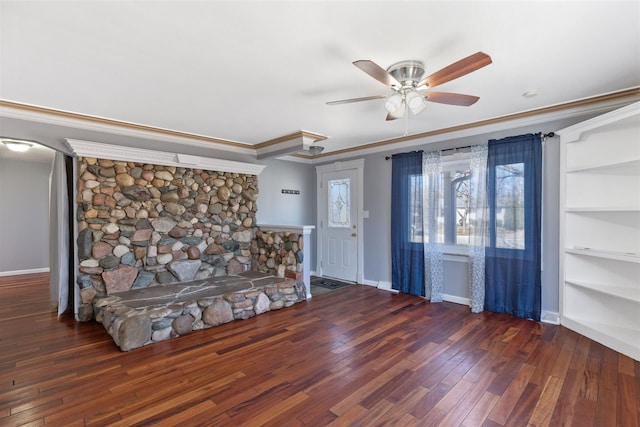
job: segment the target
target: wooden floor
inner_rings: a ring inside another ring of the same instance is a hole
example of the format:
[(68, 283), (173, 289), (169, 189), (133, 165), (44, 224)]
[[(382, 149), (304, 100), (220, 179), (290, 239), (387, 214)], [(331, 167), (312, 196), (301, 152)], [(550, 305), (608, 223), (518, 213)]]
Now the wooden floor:
[(351, 425), (448, 426), (638, 426), (640, 402), (640, 364), (565, 328), (488, 313), (471, 315), (466, 307), (450, 303), (430, 304), (416, 297), (393, 294), (365, 286), (352, 286), (317, 296), (295, 306), (124, 353), (118, 350), (101, 325), (94, 323), (79, 324), (68, 318), (57, 320), (48, 298), (47, 274), (0, 278), (0, 425), (124, 425), (236, 426), (240, 425), (301, 426)]

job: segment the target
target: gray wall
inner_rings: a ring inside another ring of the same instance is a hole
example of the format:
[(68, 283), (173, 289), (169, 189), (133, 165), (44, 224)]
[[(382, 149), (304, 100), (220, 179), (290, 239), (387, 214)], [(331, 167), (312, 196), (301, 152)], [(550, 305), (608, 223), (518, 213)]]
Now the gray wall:
[(560, 144), (559, 138), (547, 139), (544, 146), (543, 169), (543, 198), (542, 215), (543, 219), (542, 236), (542, 275), (541, 280), (543, 284), (541, 306), (544, 311), (559, 312), (559, 221)]
[[(316, 176), (315, 167), (309, 164), (298, 163), (273, 159), (262, 161), (266, 166), (258, 178), (259, 189), (257, 218), (258, 224), (289, 225), (316, 225)], [(311, 243), (304, 248), (305, 256), (309, 256), (313, 267), (316, 263), (315, 251), (316, 245), (316, 229), (311, 234)], [(300, 195), (282, 194), (281, 189), (294, 190), (300, 190)]]
[(47, 268), (49, 267), (49, 183), (50, 163), (24, 161), (14, 159), (0, 158), (0, 273)]
[(364, 210), (369, 212), (369, 218), (364, 218), (364, 274), (365, 280), (391, 282), (391, 240), (390, 229), (391, 219), (394, 212), (394, 207), (390, 205), (391, 201), (391, 162), (384, 159), (385, 154), (378, 154), (365, 157), (364, 168)]

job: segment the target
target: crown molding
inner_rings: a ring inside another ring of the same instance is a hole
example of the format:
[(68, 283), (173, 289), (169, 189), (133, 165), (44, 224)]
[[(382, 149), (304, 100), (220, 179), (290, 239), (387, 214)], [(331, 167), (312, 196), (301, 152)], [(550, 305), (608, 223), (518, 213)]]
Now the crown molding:
[(229, 152), (252, 155), (259, 159), (286, 155), (301, 151), (308, 150), (312, 143), (328, 139), (325, 135), (304, 130), (298, 131), (253, 145), (244, 143), (196, 134), (106, 118), (6, 100), (0, 99), (0, 115), (11, 118), (91, 131), (108, 133), (131, 137), (142, 138), (208, 148), (213, 148)]
[(131, 162), (134, 158), (136, 162), (170, 166), (194, 168), (213, 171), (230, 172), (253, 175), (259, 175), (266, 166), (257, 164), (233, 161), (183, 154), (136, 148), (129, 146), (124, 146), (72, 139), (64, 139), (67, 146), (75, 156), (99, 158)]
[(252, 145), (234, 141), (98, 117), (4, 100), (0, 99), (0, 116), (81, 129), (208, 148), (214, 148), (228, 152), (255, 156), (257, 159), (274, 158), (308, 164), (315, 164), (375, 153), (391, 149), (397, 150), (409, 147), (477, 135), (502, 130), (569, 118), (592, 113), (604, 113), (640, 100), (640, 86), (597, 96), (487, 119), (475, 122), (372, 142), (367, 144), (326, 152), (313, 156), (300, 152), (308, 150), (312, 144), (330, 138), (324, 135), (302, 130)]
[(310, 141), (311, 143), (328, 139), (328, 137), (324, 135), (303, 130), (299, 130), (286, 135), (265, 141), (264, 141), (253, 146), (257, 149), (266, 148), (266, 147), (296, 139), (304, 138)]
[(255, 154), (255, 150), (251, 145), (239, 142), (179, 131), (111, 119), (33, 105), (0, 99), (0, 116), (41, 123), (85, 130), (160, 141), (176, 143), (243, 154)]
[(301, 163), (311, 159), (311, 163), (315, 164), (328, 162), (386, 151), (391, 149), (395, 150), (454, 139), (461, 138), (514, 128), (521, 127), (570, 118), (588, 114), (594, 114), (605, 113), (615, 109), (623, 107), (640, 100), (640, 86), (629, 89), (597, 96), (525, 111), (465, 124), (378, 141), (363, 145), (343, 149), (320, 154), (313, 157), (302, 154), (292, 154), (288, 157), (298, 158)]
[(328, 137), (324, 135), (307, 131), (301, 130), (284, 136), (262, 142), (254, 146), (256, 150), (256, 157), (259, 159), (271, 157), (278, 157), (301, 151), (309, 150), (310, 146), (319, 141), (326, 140)]

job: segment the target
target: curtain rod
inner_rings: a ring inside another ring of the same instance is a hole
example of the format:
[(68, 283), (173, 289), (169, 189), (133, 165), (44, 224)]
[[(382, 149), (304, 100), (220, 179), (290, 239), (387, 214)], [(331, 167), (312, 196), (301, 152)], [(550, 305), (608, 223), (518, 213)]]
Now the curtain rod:
[[(456, 147), (454, 148), (439, 150), (442, 152), (441, 153), (450, 151), (454, 151), (454, 153), (460, 150), (463, 150), (471, 148), (470, 144), (469, 146)], [(542, 139), (545, 140), (548, 138), (552, 138), (556, 136), (554, 132), (550, 132), (548, 133), (542, 134)], [(389, 160), (393, 157), (391, 156), (385, 156), (385, 160)]]

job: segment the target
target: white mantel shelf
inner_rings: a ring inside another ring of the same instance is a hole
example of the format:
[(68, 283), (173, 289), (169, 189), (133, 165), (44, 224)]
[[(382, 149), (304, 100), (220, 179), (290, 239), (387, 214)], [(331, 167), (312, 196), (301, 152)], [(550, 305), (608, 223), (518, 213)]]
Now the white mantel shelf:
[(315, 227), (315, 225), (282, 225), (262, 224), (258, 224), (258, 228), (264, 231), (287, 232), (297, 233), (304, 234), (310, 234)]
[(297, 233), (303, 235), (303, 258), (302, 267), (303, 281), (307, 289), (307, 299), (312, 298), (310, 282), (310, 258), (307, 251), (311, 244), (308, 238), (313, 230), (316, 228), (315, 225), (282, 225), (262, 224), (258, 224), (258, 228), (262, 231), (284, 232)]
[(133, 161), (168, 166), (196, 168), (213, 171), (230, 172), (254, 175), (259, 175), (265, 167), (265, 165), (212, 158), (178, 153), (172, 153), (126, 146), (71, 139), (66, 139), (66, 145), (76, 156), (100, 158), (119, 161)]

